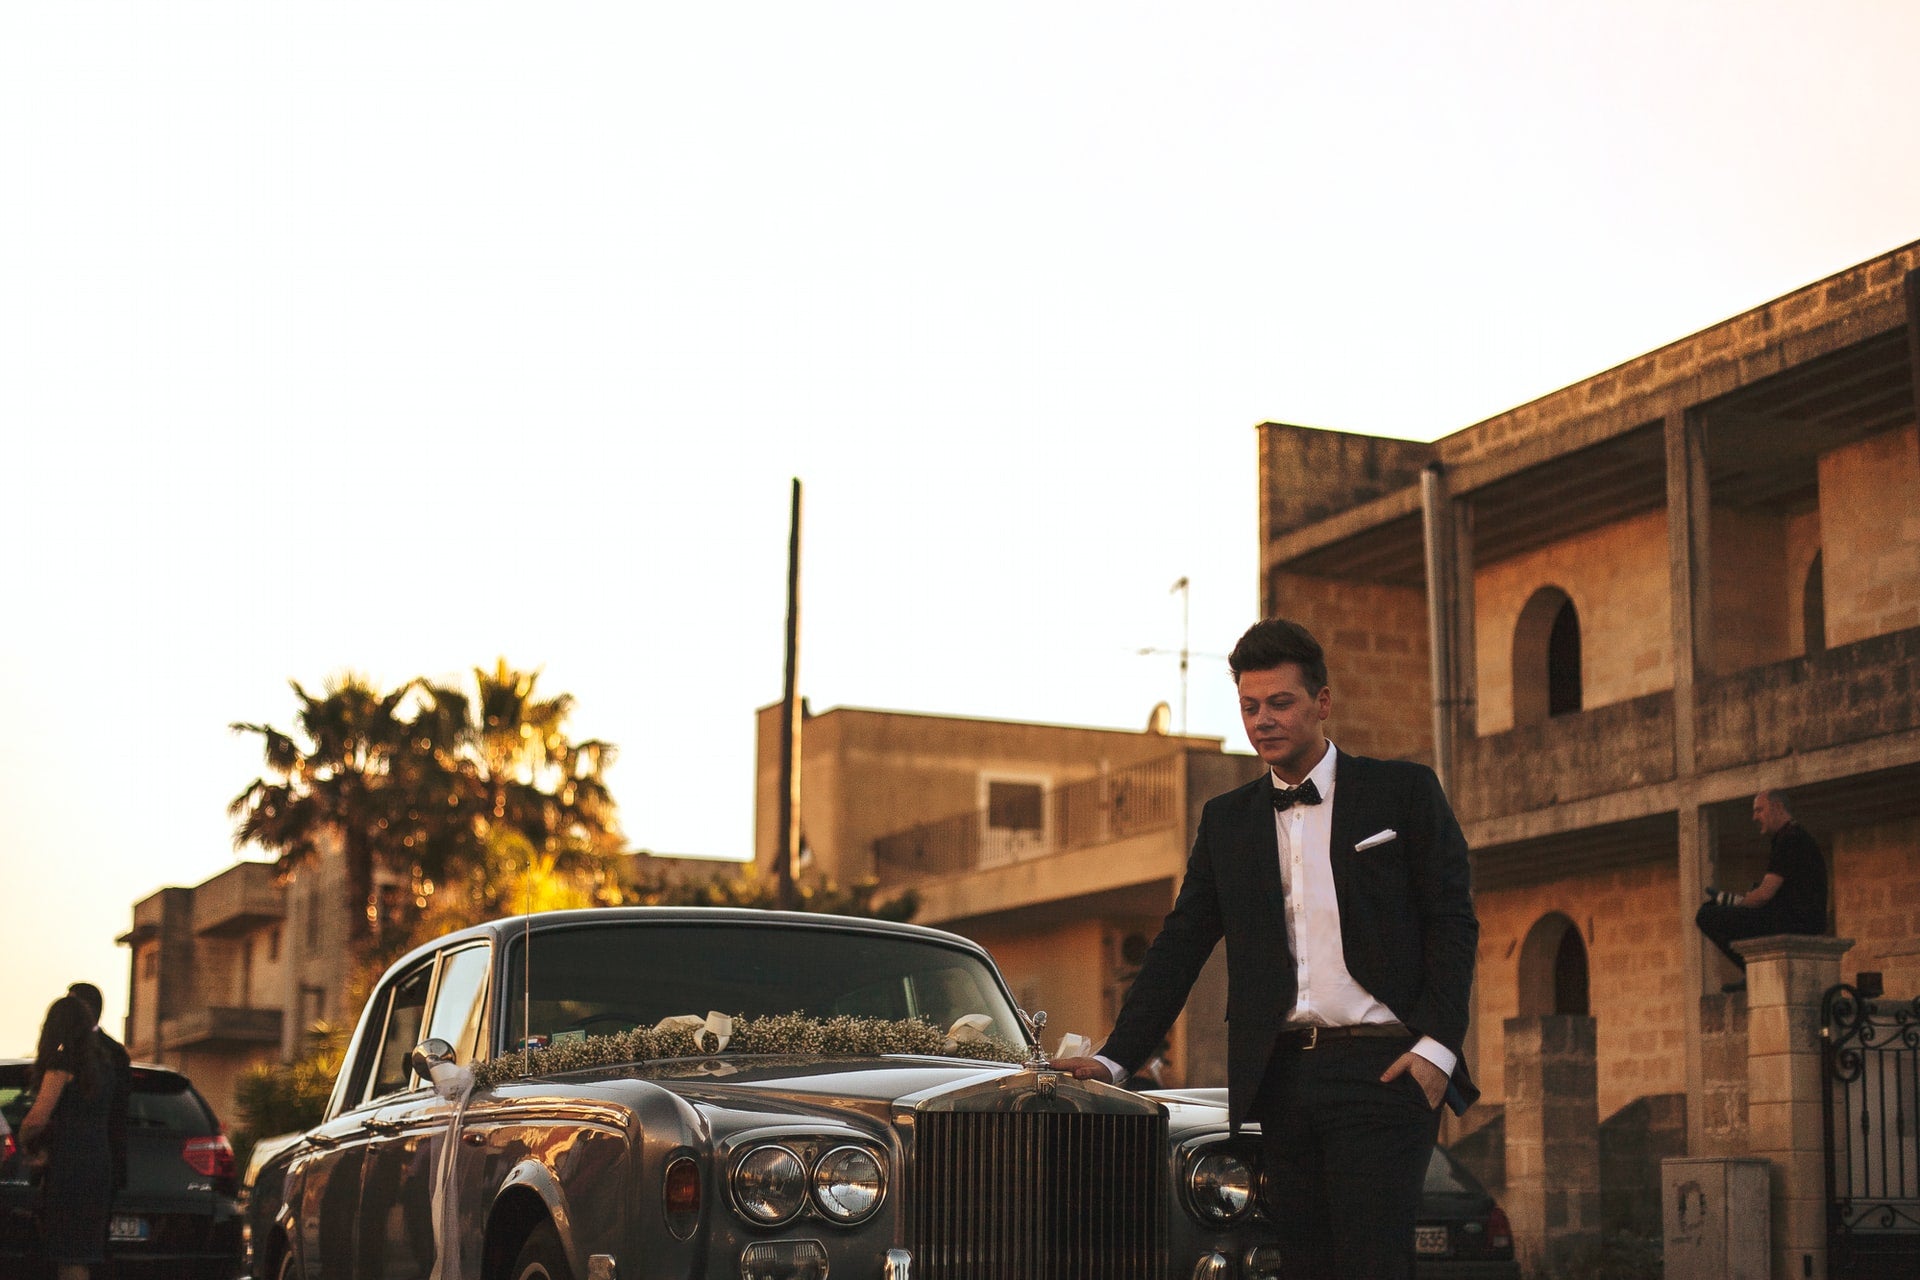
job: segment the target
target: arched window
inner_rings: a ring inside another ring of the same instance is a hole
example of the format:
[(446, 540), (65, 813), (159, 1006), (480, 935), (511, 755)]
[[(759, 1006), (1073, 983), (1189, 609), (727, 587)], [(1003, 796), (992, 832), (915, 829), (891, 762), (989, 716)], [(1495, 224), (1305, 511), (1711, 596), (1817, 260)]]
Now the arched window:
[(1530, 930), (1520, 951), (1518, 982), (1521, 1015), (1558, 1014), (1590, 1015), (1588, 958), (1585, 943), (1577, 926), (1567, 915), (1556, 912), (1543, 916)]
[(1803, 651), (1809, 655), (1821, 653), (1826, 648), (1823, 569), (1823, 553), (1817, 551), (1809, 566), (1805, 580), (1802, 604), (1803, 638)]
[(1515, 726), (1538, 723), (1552, 716), (1576, 713), (1583, 707), (1581, 642), (1578, 612), (1568, 594), (1556, 587), (1542, 587), (1529, 598), (1516, 623), (1512, 655), (1512, 691)]

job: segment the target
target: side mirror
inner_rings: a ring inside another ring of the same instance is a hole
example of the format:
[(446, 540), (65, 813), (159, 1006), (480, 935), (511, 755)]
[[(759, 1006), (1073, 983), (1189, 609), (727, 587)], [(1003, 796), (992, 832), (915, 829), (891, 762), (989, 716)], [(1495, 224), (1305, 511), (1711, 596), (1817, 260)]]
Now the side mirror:
[(434, 1066), (454, 1063), (457, 1059), (454, 1049), (447, 1041), (437, 1038), (429, 1038), (418, 1043), (411, 1051), (409, 1057), (410, 1066), (416, 1077), (423, 1082), (432, 1083), (432, 1070)]

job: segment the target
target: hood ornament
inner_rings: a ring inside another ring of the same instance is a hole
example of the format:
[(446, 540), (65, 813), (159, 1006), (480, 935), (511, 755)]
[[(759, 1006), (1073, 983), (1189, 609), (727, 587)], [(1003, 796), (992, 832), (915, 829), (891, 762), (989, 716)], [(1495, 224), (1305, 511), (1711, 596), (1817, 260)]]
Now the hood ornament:
[(1016, 1009), (1032, 1040), (1032, 1048), (1024, 1065), (1027, 1070), (1041, 1071), (1051, 1069), (1051, 1064), (1042, 1044), (1042, 1032), (1047, 1022), (1047, 1013), (1043, 1010), (1038, 1010), (1030, 1014), (1023, 1009)]

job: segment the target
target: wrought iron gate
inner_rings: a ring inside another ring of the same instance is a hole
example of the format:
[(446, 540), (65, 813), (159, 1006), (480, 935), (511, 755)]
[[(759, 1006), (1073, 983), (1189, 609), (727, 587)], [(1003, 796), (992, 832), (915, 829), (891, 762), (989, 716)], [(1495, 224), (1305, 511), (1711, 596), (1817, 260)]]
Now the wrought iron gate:
[(1920, 1275), (1920, 1148), (1915, 1141), (1920, 1115), (1920, 999), (1893, 1001), (1869, 998), (1843, 983), (1828, 990), (1822, 1001), (1822, 1029), (1829, 1275), (1838, 1280), (1873, 1280)]

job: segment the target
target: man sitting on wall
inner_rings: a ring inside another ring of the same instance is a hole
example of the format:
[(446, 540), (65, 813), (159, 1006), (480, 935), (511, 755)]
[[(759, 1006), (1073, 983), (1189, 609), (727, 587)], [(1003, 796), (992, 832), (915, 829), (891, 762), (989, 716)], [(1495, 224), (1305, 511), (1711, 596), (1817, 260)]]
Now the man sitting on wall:
[[(1824, 860), (1812, 836), (1796, 822), (1779, 793), (1763, 789), (1753, 797), (1752, 818), (1772, 842), (1767, 872), (1756, 886), (1742, 894), (1707, 886), (1705, 901), (1696, 914), (1696, 926), (1743, 972), (1746, 961), (1729, 945), (1734, 941), (1777, 934), (1821, 935), (1827, 932), (1827, 874)], [(1727, 985), (1728, 992), (1745, 989), (1744, 980)]]

